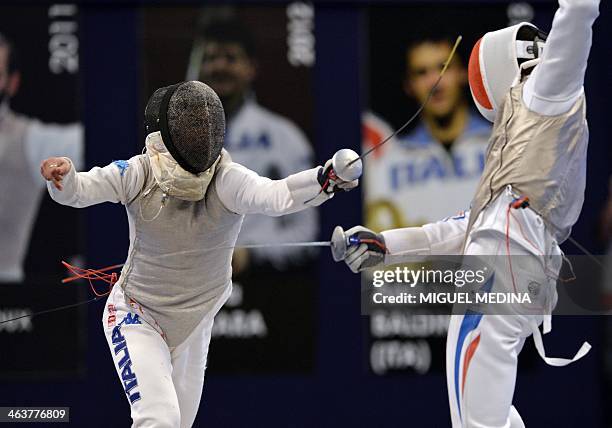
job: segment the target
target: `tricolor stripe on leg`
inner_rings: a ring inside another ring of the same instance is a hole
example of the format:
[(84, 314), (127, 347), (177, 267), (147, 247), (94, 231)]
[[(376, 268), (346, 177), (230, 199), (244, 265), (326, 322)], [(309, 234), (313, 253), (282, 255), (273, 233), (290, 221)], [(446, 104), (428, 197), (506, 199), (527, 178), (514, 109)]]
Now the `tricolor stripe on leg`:
[[(461, 404), (459, 385), (459, 378), (461, 357), (464, 343), (468, 335), (477, 328), (482, 318), (482, 314), (471, 311), (468, 310), (464, 316), (460, 327), (455, 354), (454, 375), (454, 381), (456, 401), (460, 417), (461, 417)], [(473, 355), (473, 351), (472, 353), (467, 361), (468, 366)], [(462, 381), (462, 383), (465, 383), (465, 372)], [(467, 370), (467, 366), (464, 362), (464, 370)], [(467, 348), (469, 350), (474, 342)], [(466, 360), (468, 356), (468, 352), (466, 352)], [(480, 336), (475, 340), (479, 340)], [(476, 344), (473, 350), (475, 351)]]

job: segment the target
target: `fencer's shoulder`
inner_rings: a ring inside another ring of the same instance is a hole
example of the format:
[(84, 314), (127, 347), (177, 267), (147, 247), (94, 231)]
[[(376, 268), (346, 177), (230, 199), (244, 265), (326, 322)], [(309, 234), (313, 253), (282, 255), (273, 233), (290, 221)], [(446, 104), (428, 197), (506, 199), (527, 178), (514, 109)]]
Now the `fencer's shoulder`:
[(218, 176), (223, 173), (228, 169), (232, 168), (232, 167), (235, 163), (235, 161), (234, 163), (230, 154), (226, 149), (222, 149), (219, 161), (216, 167), (216, 170), (215, 175)]
[(149, 161), (146, 154), (140, 154), (132, 157), (126, 160), (114, 160), (111, 162), (119, 171), (122, 176), (127, 172), (137, 170), (142, 171), (149, 170), (150, 166)]
[(230, 159), (224, 162), (220, 161), (216, 168), (215, 177), (216, 181), (231, 179), (236, 178), (242, 175), (246, 174), (253, 173), (250, 169), (239, 163), (232, 161), (230, 157)]
[(215, 175), (214, 180), (217, 186), (218, 185), (225, 180), (227, 180), (227, 176), (231, 176), (241, 172), (246, 169), (245, 167), (240, 164), (233, 161), (231, 156), (227, 150), (223, 149), (222, 150), (219, 161), (216, 167)]
[(113, 160), (111, 163), (114, 171), (119, 174), (119, 175), (123, 181), (146, 182), (147, 178), (151, 175), (151, 169), (149, 160), (146, 154), (141, 154), (132, 157), (126, 160)]
[(115, 179), (120, 183), (120, 187), (123, 195), (121, 199), (125, 205), (128, 205), (138, 198), (146, 187), (149, 185), (150, 181), (154, 180), (147, 154), (140, 154), (132, 157), (126, 160), (113, 160), (109, 166), (114, 172)]
[(254, 175), (255, 173), (242, 165), (232, 161), (228, 153), (223, 148), (221, 158), (217, 165), (213, 180), (209, 189), (214, 189), (224, 207), (229, 211), (235, 213), (236, 211), (233, 207), (238, 194), (244, 186), (249, 177)]
[(230, 154), (227, 150), (223, 148), (221, 151), (220, 158), (218, 166), (219, 167), (223, 166), (224, 164), (228, 164), (233, 162), (232, 158)]
[(509, 94), (505, 101), (507, 103), (515, 103), (514, 109), (519, 109), (527, 113), (536, 118), (545, 118), (570, 116), (578, 112), (586, 116), (586, 98), (584, 86), (581, 86), (577, 93), (567, 99), (559, 101), (537, 96), (533, 78), (532, 76), (511, 89)]

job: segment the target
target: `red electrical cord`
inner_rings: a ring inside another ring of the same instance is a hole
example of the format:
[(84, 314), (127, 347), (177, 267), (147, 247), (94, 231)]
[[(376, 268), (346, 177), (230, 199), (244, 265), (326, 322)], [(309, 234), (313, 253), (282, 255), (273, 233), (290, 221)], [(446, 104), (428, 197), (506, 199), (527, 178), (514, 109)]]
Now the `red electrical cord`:
[[(85, 269), (74, 266), (62, 260), (62, 264), (75, 275), (63, 279), (62, 283), (70, 282), (79, 279), (87, 279), (90, 285), (92, 291), (96, 297), (102, 297), (108, 295), (111, 291), (118, 278), (117, 272), (107, 273), (106, 272), (120, 267), (123, 265), (115, 265), (100, 269)], [(109, 285), (108, 291), (101, 293), (97, 291), (92, 282), (92, 280), (97, 280), (105, 282)]]

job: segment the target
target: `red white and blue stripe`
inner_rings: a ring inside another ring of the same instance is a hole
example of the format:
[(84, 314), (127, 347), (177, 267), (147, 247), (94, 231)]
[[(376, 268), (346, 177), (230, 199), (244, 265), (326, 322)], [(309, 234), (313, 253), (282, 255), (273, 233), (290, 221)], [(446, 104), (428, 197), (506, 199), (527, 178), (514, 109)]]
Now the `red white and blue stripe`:
[[(460, 329), (456, 348), (454, 366), (454, 381), (456, 401), (460, 417), (461, 417), (461, 397), (465, 383), (469, 365), (477, 349), (480, 342), (480, 333), (474, 334), (481, 320), (483, 315), (468, 310), (464, 316)], [(466, 341), (467, 337), (471, 337), (470, 342)], [(462, 355), (463, 354), (463, 363), (461, 366)], [(465, 346), (465, 352), (462, 351)]]
[[(483, 314), (467, 310), (463, 318), (459, 331), (455, 353), (454, 368), (454, 384), (455, 394), (459, 415), (461, 418), (461, 398), (464, 389), (468, 371), (470, 364), (479, 346), (481, 337), (478, 327), (482, 319)], [(490, 292), (494, 281), (494, 275), (491, 275), (479, 291), (485, 293)]]

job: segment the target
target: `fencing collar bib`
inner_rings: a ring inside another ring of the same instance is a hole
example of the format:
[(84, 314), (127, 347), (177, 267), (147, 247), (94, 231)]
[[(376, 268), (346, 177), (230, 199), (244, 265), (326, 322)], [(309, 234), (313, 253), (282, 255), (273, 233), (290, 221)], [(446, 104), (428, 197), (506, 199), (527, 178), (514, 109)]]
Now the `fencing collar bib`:
[(149, 134), (146, 138), (146, 149), (155, 180), (157, 184), (164, 193), (182, 200), (191, 201), (197, 201), (203, 199), (207, 189), (214, 175), (220, 157), (219, 155), (215, 161), (207, 170), (196, 175), (184, 170), (169, 153), (162, 140), (161, 133), (158, 131)]

